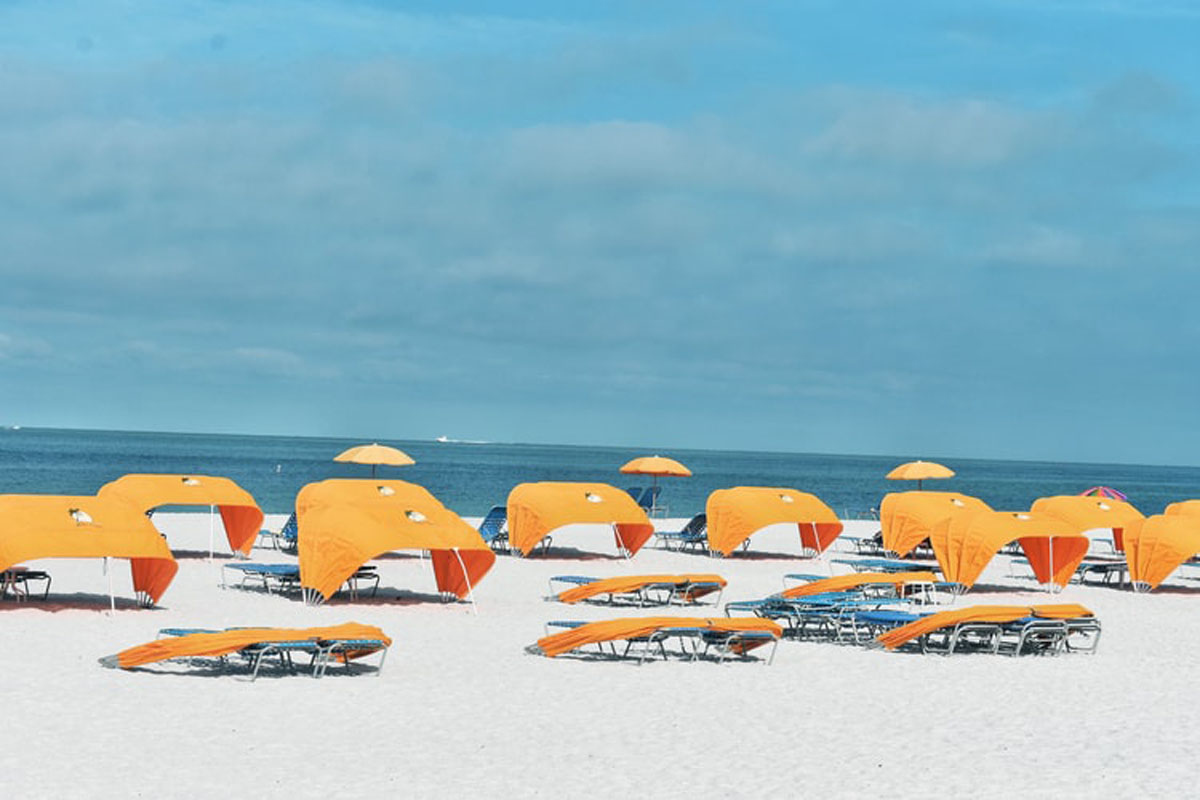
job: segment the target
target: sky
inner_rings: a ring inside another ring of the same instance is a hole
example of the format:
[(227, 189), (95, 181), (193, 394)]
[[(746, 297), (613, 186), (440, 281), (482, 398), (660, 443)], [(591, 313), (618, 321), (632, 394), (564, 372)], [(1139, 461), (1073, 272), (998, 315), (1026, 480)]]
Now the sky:
[(734, 2), (195, 2), (0, 2), (0, 425), (502, 441), (1200, 465), (1200, 263), (1200, 10), (1186, 2), (994, 0), (897, 3), (785, 0)]

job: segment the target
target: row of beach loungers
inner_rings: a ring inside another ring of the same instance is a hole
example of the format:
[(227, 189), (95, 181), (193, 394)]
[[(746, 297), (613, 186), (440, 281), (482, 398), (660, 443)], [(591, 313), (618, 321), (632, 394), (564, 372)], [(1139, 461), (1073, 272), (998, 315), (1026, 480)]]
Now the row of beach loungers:
[[(932, 571), (864, 572), (828, 577), (799, 574), (785, 575), (785, 589), (767, 598), (726, 602), (723, 615), (627, 617), (597, 621), (550, 620), (543, 636), (525, 650), (541, 656), (644, 662), (657, 659), (717, 662), (759, 660), (771, 665), (780, 639), (823, 641), (926, 653), (984, 653), (1016, 655), (1051, 655), (1066, 652), (1096, 652), (1101, 632), (1100, 623), (1088, 609), (1078, 605), (985, 605), (930, 611), (929, 606), (955, 602), (955, 586), (937, 581)], [(157, 639), (99, 660), (107, 668), (136, 669), (159, 663), (218, 672), (241, 672), (254, 681), (265, 667), (274, 667), (285, 674), (306, 673), (320, 679), (334, 663), (350, 671), (352, 662), (380, 653), (375, 673), (381, 672), (391, 640), (377, 627), (349, 623), (331, 628), (294, 628), (162, 629)], [(680, 606), (719, 608), (726, 581), (714, 574), (597, 577), (569, 575), (551, 577), (549, 601), (617, 607)], [(757, 651), (769, 646), (765, 659)]]
[[(1102, 627), (1090, 610), (1075, 604), (1026, 606), (984, 605), (937, 611), (924, 611), (927, 606), (954, 603), (958, 586), (938, 581), (930, 571), (861, 573), (828, 577), (795, 574), (784, 577), (795, 584), (768, 598), (725, 603), (725, 618), (671, 617), (626, 618), (600, 621), (552, 620), (546, 624), (546, 635), (527, 648), (528, 652), (553, 657), (569, 654), (579, 658), (633, 660), (640, 664), (656, 658), (724, 661), (730, 658), (748, 659), (752, 650), (771, 643), (770, 664), (779, 639), (786, 638), (946, 654), (973, 652), (1014, 655), (1051, 655), (1066, 652), (1096, 652)], [(562, 575), (551, 579), (551, 599), (566, 603), (589, 602), (617, 606), (694, 605), (707, 596), (724, 589), (725, 582), (716, 575), (656, 575), (601, 579)], [(573, 587), (554, 592), (555, 582)], [(689, 592), (691, 586), (703, 587), (703, 591)]]

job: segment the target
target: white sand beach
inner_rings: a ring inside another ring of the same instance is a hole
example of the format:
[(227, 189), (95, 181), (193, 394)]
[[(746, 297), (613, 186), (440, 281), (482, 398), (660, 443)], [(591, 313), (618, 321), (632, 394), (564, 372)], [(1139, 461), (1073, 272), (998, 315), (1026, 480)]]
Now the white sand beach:
[[(643, 665), (545, 658), (525, 653), (548, 619), (597, 619), (640, 612), (546, 602), (547, 579), (554, 575), (716, 571), (729, 581), (724, 600), (756, 598), (779, 590), (784, 572), (828, 570), (828, 563), (799, 560), (795, 533), (772, 528), (756, 534), (750, 554), (724, 559), (645, 548), (631, 561), (616, 559), (608, 530), (585, 527), (556, 533), (554, 545), (596, 551), (574, 557), (502, 558), (477, 589), (478, 606), (437, 603), (430, 566), (413, 555), (382, 559), (379, 598), (352, 602), (340, 596), (321, 608), (259, 591), (220, 589), (219, 563), (207, 560), (208, 516), (201, 514), (159, 514), (154, 519), (181, 560), (179, 574), (156, 610), (134, 608), (127, 564), (115, 562), (119, 610), (110, 616), (101, 561), (49, 560), (29, 564), (55, 576), (50, 602), (0, 602), (5, 638), (3, 702), (7, 717), (0, 766), (9, 797), (291, 796), (612, 796), (761, 796), (767, 793), (845, 797), (891, 794), (1075, 796), (1189, 796), (1200, 733), (1192, 723), (1200, 593), (1178, 576), (1151, 596), (1110, 588), (1072, 586), (1052, 599), (1030, 581), (1008, 577), (1008, 556), (997, 556), (978, 587), (958, 603), (1079, 602), (1094, 610), (1104, 625), (1098, 654), (1052, 657), (924, 656), (784, 640), (773, 664), (654, 662)], [(335, 666), (323, 680), (272, 673), (252, 683), (236, 677), (104, 669), (97, 658), (152, 639), (165, 626), (313, 626), (348, 621), (378, 625), (395, 640), (382, 674), (343, 675)], [(270, 550), (255, 550), (256, 562), (295, 560)], [(847, 533), (871, 533), (875, 523), (851, 522)]]

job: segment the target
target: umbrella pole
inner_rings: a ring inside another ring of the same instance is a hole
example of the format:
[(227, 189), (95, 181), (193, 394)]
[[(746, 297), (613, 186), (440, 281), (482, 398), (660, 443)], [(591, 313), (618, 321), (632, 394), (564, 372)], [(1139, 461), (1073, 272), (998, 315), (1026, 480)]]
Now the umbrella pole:
[(110, 561), (110, 557), (104, 557), (104, 568), (107, 575), (108, 583), (108, 591), (110, 602), (110, 615), (115, 613), (115, 598), (113, 584), (113, 580)]
[(458, 548), (452, 548), (463, 572), (463, 576), (468, 588), (468, 597), (471, 603), (472, 609), (472, 613), (477, 616), (477, 604), (473, 592), (473, 588), (466, 568), (460, 552)]

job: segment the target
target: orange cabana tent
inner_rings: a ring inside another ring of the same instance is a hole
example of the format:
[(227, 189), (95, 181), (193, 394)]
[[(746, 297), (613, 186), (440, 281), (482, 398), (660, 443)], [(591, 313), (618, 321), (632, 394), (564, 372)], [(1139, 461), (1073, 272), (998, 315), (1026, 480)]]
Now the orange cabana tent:
[(430, 550), (438, 590), (463, 599), (473, 596), (473, 587), (485, 576), (495, 562), (495, 555), (476, 530), (419, 485), (397, 480), (359, 479), (328, 479), (303, 486), (297, 498), (298, 548), (301, 586), (309, 603), (327, 599), (366, 562), (386, 552), (403, 549)]
[(1180, 501), (1169, 504), (1165, 509), (1164, 514), (1170, 516), (1180, 515), (1193, 516), (1200, 516), (1200, 500), (1193, 499), (1191, 500)]
[(1200, 516), (1178, 513), (1167, 515), (1157, 515), (1127, 523), (1125, 530), (1125, 552), (1131, 582), (1135, 590), (1148, 591), (1157, 587), (1181, 564), (1200, 551)]
[(907, 555), (922, 542), (928, 539), (933, 526), (941, 520), (959, 513), (992, 510), (985, 502), (975, 497), (954, 492), (922, 491), (891, 492), (883, 498), (880, 508), (880, 516), (883, 547), (899, 556)]
[(803, 597), (830, 592), (840, 592), (852, 590), (869, 585), (894, 585), (899, 593), (900, 588), (910, 583), (934, 583), (938, 579), (932, 571), (911, 571), (909, 572), (887, 573), (865, 572), (834, 576), (791, 587), (781, 593), (781, 597), (790, 599)]
[(618, 549), (633, 557), (653, 534), (654, 528), (646, 513), (628, 493), (604, 483), (536, 482), (519, 484), (510, 491), (507, 502), (507, 515), (510, 545), (525, 555), (529, 554), (545, 536), (563, 525), (581, 523), (599, 523), (612, 525)]
[(1129, 503), (1116, 499), (1098, 496), (1062, 495), (1039, 498), (1031, 506), (1031, 512), (1049, 515), (1066, 522), (1080, 532), (1096, 529), (1111, 529), (1113, 533), (1113, 543), (1116, 550), (1123, 550), (1123, 528), (1128, 522), (1145, 518), (1142, 513)]
[(218, 476), (171, 474), (128, 474), (104, 485), (99, 492), (99, 496), (121, 496), (134, 504), (143, 512), (165, 505), (214, 506), (219, 510), (230, 547), (235, 551), (248, 555), (262, 526), (263, 515), (253, 497), (231, 479)]
[(0, 572), (28, 560), (53, 557), (76, 558), (130, 558), (133, 584), (140, 603), (149, 606), (158, 601), (175, 576), (178, 566), (165, 541), (142, 512), (125, 501), (111, 497), (43, 495), (0, 495)]
[(1072, 526), (1054, 517), (1028, 512), (979, 511), (947, 517), (936, 524), (931, 532), (930, 539), (945, 580), (971, 587), (994, 556), (1007, 544), (1018, 541), (1040, 583), (1061, 587), (1066, 585), (1088, 550), (1089, 540)]
[(709, 550), (727, 555), (749, 538), (754, 533), (769, 525), (780, 523), (796, 523), (803, 548), (821, 554), (843, 530), (843, 526), (832, 509), (814, 495), (789, 488), (747, 487), (736, 487), (711, 492), (706, 503), (707, 531)]

